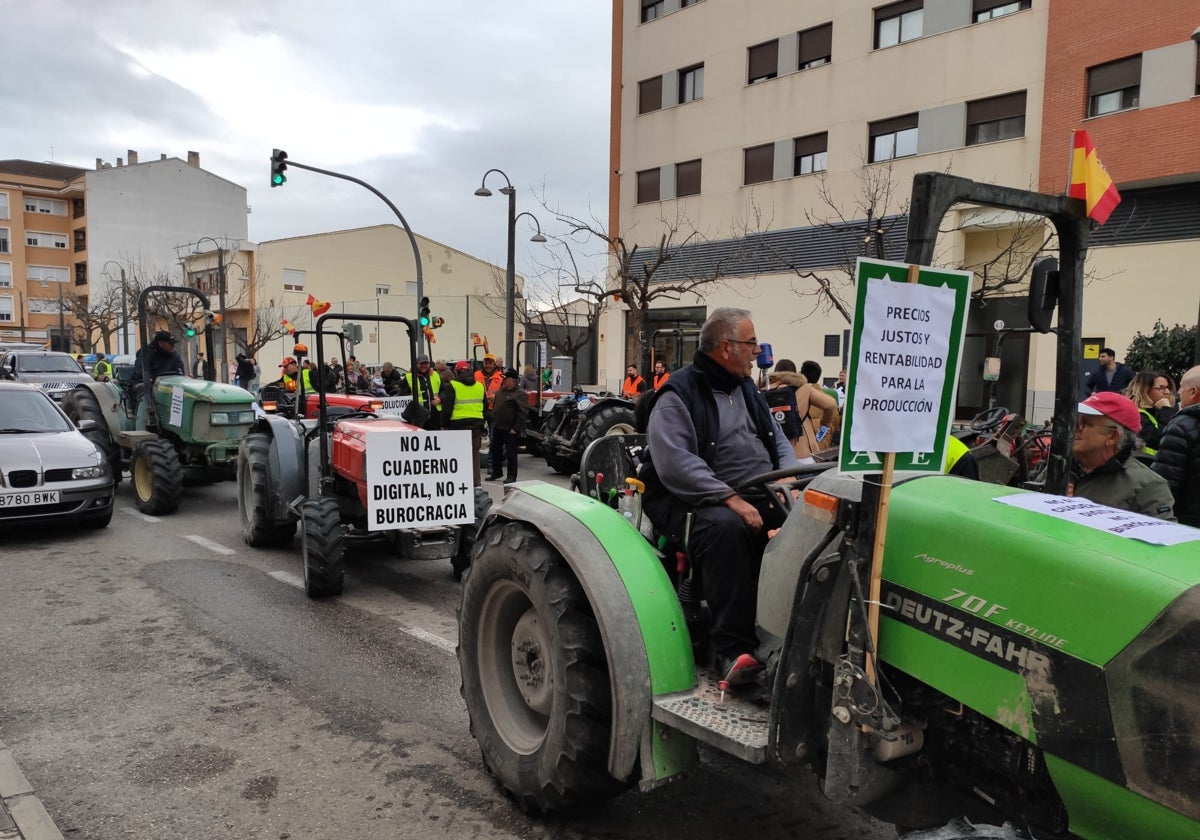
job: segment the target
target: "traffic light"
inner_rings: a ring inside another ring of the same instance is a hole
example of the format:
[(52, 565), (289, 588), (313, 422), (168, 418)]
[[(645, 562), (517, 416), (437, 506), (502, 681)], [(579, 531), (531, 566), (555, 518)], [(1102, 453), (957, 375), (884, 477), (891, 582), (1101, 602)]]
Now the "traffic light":
[(362, 325), (351, 323), (347, 323), (343, 325), (343, 332), (348, 342), (355, 344), (361, 343), (363, 339)]
[(190, 338), (194, 338), (196, 335), (196, 330), (194, 326), (188, 326), (186, 329), (186, 337)]
[(429, 327), (431, 323), (430, 306), (430, 300), (427, 296), (421, 298), (419, 304), (419, 324), (422, 328)]
[(435, 329), (442, 327), (445, 323), (445, 319), (440, 316), (434, 316), (432, 323), (432, 327)]
[(285, 173), (287, 167), (287, 160), (288, 156), (286, 152), (278, 149), (274, 149), (271, 158), (271, 188), (282, 186), (287, 180)]

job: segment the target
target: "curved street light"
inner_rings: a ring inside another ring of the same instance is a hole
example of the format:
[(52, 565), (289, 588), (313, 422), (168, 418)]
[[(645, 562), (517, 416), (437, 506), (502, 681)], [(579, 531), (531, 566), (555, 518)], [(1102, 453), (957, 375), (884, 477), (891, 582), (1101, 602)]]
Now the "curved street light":
[(121, 308), (120, 331), (118, 337), (118, 353), (130, 354), (128, 330), (129, 324), (129, 308), (127, 292), (127, 283), (125, 269), (118, 261), (109, 259), (102, 265), (101, 273), (107, 275), (107, 267), (110, 263), (118, 266), (120, 276), (121, 298)]
[[(219, 361), (220, 381), (228, 383), (229, 379), (226, 310), (226, 275), (224, 259), (224, 248), (218, 241), (211, 237), (205, 236), (196, 240), (197, 249), (203, 241), (211, 241), (216, 248), (218, 261), (218, 297), (221, 320), (220, 325)], [(198, 250), (193, 252), (193, 255), (201, 254)]]
[[(492, 173), (496, 173), (504, 178), (506, 186), (499, 188), (499, 192), (508, 197), (507, 232), (507, 250), (505, 292), (505, 361), (510, 364), (514, 358), (515, 266), (516, 212), (516, 190), (506, 173), (499, 169), (495, 168), (486, 171), (481, 180), (481, 185), (473, 194), (480, 197), (489, 197), (494, 194), (486, 186), (487, 177)], [(537, 232), (531, 241), (538, 242), (546, 242), (536, 217), (524, 211), (521, 216), (528, 215), (534, 222), (537, 227)]]

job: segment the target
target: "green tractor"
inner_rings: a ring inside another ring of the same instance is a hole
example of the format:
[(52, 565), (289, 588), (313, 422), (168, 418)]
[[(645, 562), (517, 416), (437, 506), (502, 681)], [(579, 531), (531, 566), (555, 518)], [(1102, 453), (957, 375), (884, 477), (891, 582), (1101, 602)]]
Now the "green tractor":
[[(693, 633), (704, 624), (694, 599), (684, 597), (686, 547), (668, 556), (604, 500), (632, 474), (633, 458), (606, 457), (603, 470), (584, 467), (582, 495), (532, 481), (516, 485), (486, 519), (476, 541), (459, 608), (462, 691), (484, 762), (502, 789), (526, 811), (552, 812), (587, 806), (636, 785), (647, 791), (696, 769), (699, 743), (750, 763), (809, 770), (826, 797), (907, 829), (943, 827), (924, 836), (1114, 840), (1200, 836), (1200, 541), (1157, 546), (1012, 504), (1029, 492), (939, 475), (898, 482), (891, 492), (878, 600), (869, 597), (879, 484), (810, 466), (753, 480), (789, 508), (787, 521), (768, 543), (758, 580), (758, 659), (767, 665), (759, 687), (723, 692), (715, 674), (696, 664)], [(928, 264), (941, 219), (956, 201), (1043, 214), (1057, 227), (1060, 245), (1057, 398), (1045, 491), (1065, 492), (1075, 411), (1083, 263), (1088, 231), (1080, 201), (975, 183), (944, 174), (921, 174), (915, 179), (907, 261)], [(881, 611), (877, 636), (870, 630), (872, 605)], [(1056, 295), (1039, 286), (1035, 307)], [(803, 488), (803, 504), (791, 502), (796, 487)]]
[[(86, 434), (106, 452), (115, 479), (119, 482), (125, 469), (130, 472), (136, 503), (140, 511), (153, 515), (173, 513), (181, 503), (182, 487), (235, 479), (238, 452), (241, 440), (256, 418), (253, 395), (239, 387), (178, 375), (161, 376), (150, 383), (147, 360), (143, 358), (143, 376), (148, 393), (139, 398), (132, 364), (115, 364), (113, 379), (81, 384), (63, 398), (63, 408), (74, 422), (90, 419), (97, 424)], [(146, 301), (156, 294), (197, 297), (206, 321), (204, 332), (208, 359), (213, 357), (212, 316), (207, 297), (195, 288), (150, 285), (138, 297), (139, 338), (142, 347), (147, 347), (152, 332)]]

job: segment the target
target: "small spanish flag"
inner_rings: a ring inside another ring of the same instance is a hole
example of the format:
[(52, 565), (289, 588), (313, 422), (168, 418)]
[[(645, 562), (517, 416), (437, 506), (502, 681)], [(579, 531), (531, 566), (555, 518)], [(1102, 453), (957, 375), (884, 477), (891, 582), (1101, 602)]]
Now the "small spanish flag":
[(326, 313), (331, 307), (331, 303), (319, 301), (310, 293), (307, 297), (307, 303), (310, 307), (314, 317), (318, 317)]
[(295, 327), (292, 325), (288, 319), (283, 319), (281, 323), (283, 327), (289, 335), (294, 335), (295, 331)]
[(1075, 130), (1068, 193), (1070, 197), (1082, 199), (1086, 202), (1086, 215), (1102, 226), (1108, 219), (1112, 211), (1120, 202), (1121, 198), (1112, 180), (1101, 162), (1086, 130)]
[(423, 330), (424, 335), (428, 340), (430, 344), (436, 343), (436, 339), (434, 331), (429, 327), (424, 327)]

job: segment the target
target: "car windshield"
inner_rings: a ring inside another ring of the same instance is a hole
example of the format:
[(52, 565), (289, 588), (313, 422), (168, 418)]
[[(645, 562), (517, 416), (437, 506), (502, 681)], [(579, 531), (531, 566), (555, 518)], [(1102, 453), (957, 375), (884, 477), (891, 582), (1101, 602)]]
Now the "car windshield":
[(57, 410), (50, 398), (38, 391), (14, 390), (6, 390), (0, 402), (0, 434), (11, 434), (27, 432), (63, 432), (74, 428), (68, 419)]
[(17, 368), (18, 372), (37, 373), (71, 373), (78, 374), (82, 372), (78, 364), (68, 356), (62, 355), (48, 355), (36, 354), (34, 355), (22, 355), (17, 358)]

